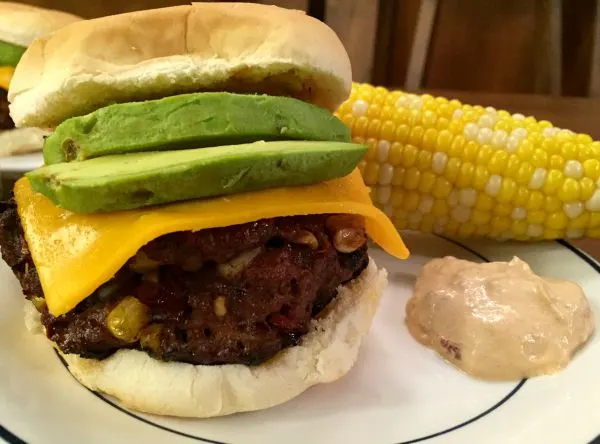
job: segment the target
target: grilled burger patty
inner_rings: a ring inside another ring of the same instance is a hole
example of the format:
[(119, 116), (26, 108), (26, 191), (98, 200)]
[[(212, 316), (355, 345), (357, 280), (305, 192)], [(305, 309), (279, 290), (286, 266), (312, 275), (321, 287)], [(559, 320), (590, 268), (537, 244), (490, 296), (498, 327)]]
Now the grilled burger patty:
[(9, 104), (7, 96), (8, 92), (1, 88), (0, 89), (0, 131), (4, 130), (13, 129), (15, 126), (9, 114)]
[(73, 353), (89, 358), (102, 359), (123, 348), (144, 350), (157, 359), (207, 365), (233, 363), (256, 365), (272, 357), (283, 348), (295, 345), (308, 330), (311, 318), (319, 314), (335, 296), (337, 287), (359, 275), (369, 262), (362, 218), (345, 215), (321, 215), (275, 218), (234, 226), (191, 232), (177, 232), (160, 237), (142, 247), (114, 277), (65, 315), (54, 317), (46, 309), (42, 290), (23, 233), (15, 205), (5, 203), (0, 220), (0, 245), (3, 257), (20, 281), (24, 294), (38, 307), (48, 337), (65, 353)]

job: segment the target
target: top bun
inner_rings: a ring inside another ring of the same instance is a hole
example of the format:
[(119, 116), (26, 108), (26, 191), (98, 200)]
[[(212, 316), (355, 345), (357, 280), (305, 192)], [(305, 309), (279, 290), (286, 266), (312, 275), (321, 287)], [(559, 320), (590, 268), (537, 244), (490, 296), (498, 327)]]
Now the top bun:
[(23, 55), (11, 83), (9, 93), (11, 116), (17, 126), (53, 127), (68, 118), (84, 114), (112, 103), (136, 101), (198, 91), (217, 90), (236, 92), (258, 92), (296, 97), (333, 111), (349, 96), (351, 85), (351, 68), (348, 55), (335, 33), (326, 25), (300, 11), (252, 3), (195, 3), (189, 5), (142, 11), (106, 17), (72, 24), (47, 37), (36, 40)]
[(82, 20), (81, 18), (74, 15), (59, 11), (46, 9), (18, 3), (8, 2), (0, 2), (0, 40), (9, 43), (22, 46), (28, 46), (37, 38), (48, 34), (71, 23)]

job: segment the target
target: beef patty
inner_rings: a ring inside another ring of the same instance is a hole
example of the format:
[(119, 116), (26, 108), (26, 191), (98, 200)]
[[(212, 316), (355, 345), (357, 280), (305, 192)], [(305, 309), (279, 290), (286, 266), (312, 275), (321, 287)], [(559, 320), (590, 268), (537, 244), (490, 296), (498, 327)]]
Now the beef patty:
[(9, 104), (7, 96), (8, 93), (4, 89), (0, 88), (0, 131), (5, 130), (12, 129), (15, 127), (13, 122), (9, 114)]
[(272, 357), (283, 348), (295, 345), (308, 330), (311, 319), (322, 311), (336, 295), (337, 287), (358, 276), (368, 263), (366, 237), (362, 218), (345, 215), (320, 215), (276, 218), (222, 228), (209, 229), (196, 232), (178, 232), (162, 236), (147, 244), (117, 272), (113, 279), (102, 286), (67, 314), (55, 318), (47, 311), (41, 288), (14, 204), (10, 203), (0, 209), (0, 245), (3, 257), (20, 281), (24, 293), (42, 313), (41, 319), (48, 337), (65, 353), (74, 353), (87, 358), (103, 359), (121, 348), (145, 350), (156, 359), (206, 365), (232, 363), (256, 365)]

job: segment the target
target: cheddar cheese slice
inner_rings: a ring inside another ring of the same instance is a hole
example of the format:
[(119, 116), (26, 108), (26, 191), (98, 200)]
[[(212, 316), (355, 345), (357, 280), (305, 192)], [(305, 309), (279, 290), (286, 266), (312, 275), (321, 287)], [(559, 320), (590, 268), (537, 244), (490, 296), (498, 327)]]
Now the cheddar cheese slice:
[(23, 178), (16, 183), (14, 192), (26, 239), (40, 279), (50, 313), (56, 316), (67, 313), (109, 279), (144, 245), (159, 236), (178, 231), (207, 229), (245, 223), (265, 218), (299, 215), (333, 213), (359, 214), (365, 217), (367, 232), (372, 239), (391, 255), (405, 259), (409, 254), (399, 234), (385, 214), (371, 204), (369, 193), (357, 169), (350, 174), (343, 178), (308, 186), (270, 189), (218, 198), (191, 201), (156, 207), (101, 214), (78, 214), (57, 207), (44, 196), (33, 191), (27, 179)]
[(9, 88), (10, 82), (14, 73), (14, 69), (13, 67), (5, 66), (0, 66), (0, 88), (6, 90), (7, 92)]

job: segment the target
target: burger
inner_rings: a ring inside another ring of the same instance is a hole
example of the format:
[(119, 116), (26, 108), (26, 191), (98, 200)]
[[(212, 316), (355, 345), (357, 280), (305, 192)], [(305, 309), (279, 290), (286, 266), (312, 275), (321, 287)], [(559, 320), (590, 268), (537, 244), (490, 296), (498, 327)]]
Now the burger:
[(262, 409), (286, 402), (314, 385), (339, 379), (353, 367), (386, 283), (386, 274), (368, 255), (368, 237), (392, 255), (403, 259), (409, 254), (390, 220), (373, 205), (357, 167), (367, 147), (353, 143), (348, 129), (331, 112), (350, 94), (352, 69), (344, 47), (331, 28), (301, 12), (256, 4), (232, 3), (201, 3), (111, 16), (70, 25), (47, 37), (38, 39), (28, 48), (17, 67), (9, 92), (11, 114), (17, 126), (57, 127), (44, 146), (45, 165), (15, 183), (13, 200), (4, 204), (0, 224), (0, 242), (3, 258), (20, 281), (26, 300), (28, 325), (38, 325), (65, 360), (69, 370), (85, 387), (117, 397), (126, 407), (149, 413), (201, 418)]
[(48, 34), (66, 25), (79, 20), (76, 16), (62, 12), (9, 2), (0, 2), (0, 156), (5, 156), (42, 150), (43, 138), (49, 132), (35, 128), (14, 129), (14, 124), (9, 114), (7, 95), (11, 78), (15, 68), (26, 48), (35, 38)]

